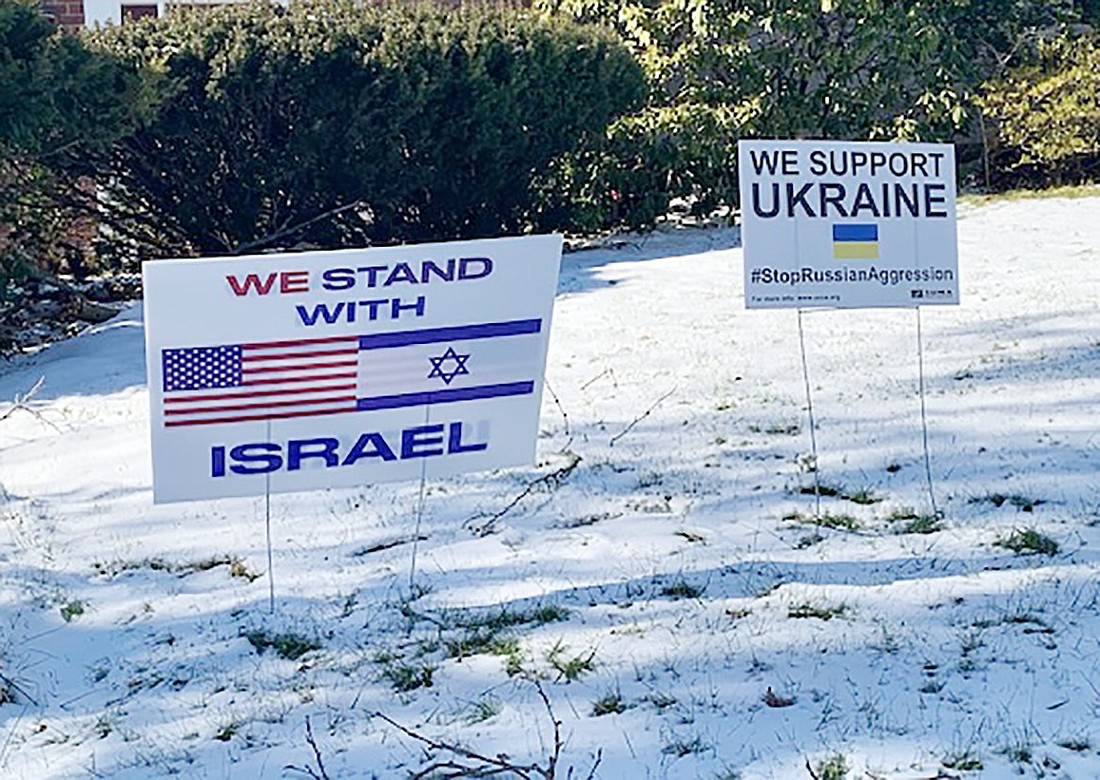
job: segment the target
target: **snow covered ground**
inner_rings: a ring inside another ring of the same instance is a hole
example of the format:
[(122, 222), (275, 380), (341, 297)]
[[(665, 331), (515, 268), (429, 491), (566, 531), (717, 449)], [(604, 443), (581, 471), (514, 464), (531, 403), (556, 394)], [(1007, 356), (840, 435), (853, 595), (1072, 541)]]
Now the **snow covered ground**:
[[(0, 420), (0, 776), (7, 778), (354, 778), (451, 777), (496, 763), (501, 777), (758, 778), (1100, 778), (1100, 197), (999, 202), (963, 208), (959, 225), (963, 305), (922, 310), (932, 494), (925, 479), (914, 310), (806, 312), (803, 321), (822, 487), (838, 492), (820, 501), (802, 491), (814, 485), (796, 312), (744, 310), (737, 231), (685, 228), (565, 256), (556, 307), (537, 467), (428, 483), (411, 584), (418, 484), (271, 497), (274, 566), (268, 567), (262, 499), (152, 506), (140, 304), (80, 337), (0, 367), (0, 399), (10, 399), (46, 377), (32, 405)], [(267, 609), (271, 572), (277, 608)]]

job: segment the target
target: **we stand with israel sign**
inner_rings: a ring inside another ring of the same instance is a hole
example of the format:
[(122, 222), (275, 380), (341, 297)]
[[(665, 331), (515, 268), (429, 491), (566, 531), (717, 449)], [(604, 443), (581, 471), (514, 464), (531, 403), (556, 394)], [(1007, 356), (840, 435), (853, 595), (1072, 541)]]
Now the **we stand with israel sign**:
[(533, 462), (550, 323), (562, 247), (560, 236), (534, 236), (414, 246), (217, 259), (152, 261), (144, 265), (146, 348), (151, 410), (155, 502), (263, 494), (446, 475)]
[(880, 307), (907, 307), (959, 303), (955, 200), (955, 170), (953, 146), (933, 144), (828, 142), (822, 141), (740, 141), (738, 151), (746, 304), (747, 308)]

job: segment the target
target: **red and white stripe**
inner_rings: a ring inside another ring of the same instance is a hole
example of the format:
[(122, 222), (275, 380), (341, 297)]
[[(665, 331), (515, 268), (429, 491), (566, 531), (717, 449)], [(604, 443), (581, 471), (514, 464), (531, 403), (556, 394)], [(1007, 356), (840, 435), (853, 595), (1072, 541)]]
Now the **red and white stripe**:
[(358, 336), (337, 336), (325, 338), (242, 344), (242, 383), (237, 387), (166, 393), (164, 400), (165, 427), (241, 422), (356, 412), (359, 344)]

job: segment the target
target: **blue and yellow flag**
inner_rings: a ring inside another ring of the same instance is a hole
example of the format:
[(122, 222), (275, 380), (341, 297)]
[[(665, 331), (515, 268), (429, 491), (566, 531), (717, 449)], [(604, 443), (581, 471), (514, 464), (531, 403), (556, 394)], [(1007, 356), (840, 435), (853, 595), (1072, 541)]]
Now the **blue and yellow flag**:
[(835, 259), (875, 259), (879, 258), (878, 247), (878, 229), (876, 224), (848, 224), (833, 224), (833, 247)]

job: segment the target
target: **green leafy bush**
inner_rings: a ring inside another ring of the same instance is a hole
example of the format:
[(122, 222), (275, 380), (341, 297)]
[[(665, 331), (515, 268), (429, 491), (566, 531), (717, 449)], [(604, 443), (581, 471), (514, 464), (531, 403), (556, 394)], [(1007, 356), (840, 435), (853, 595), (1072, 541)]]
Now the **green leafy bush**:
[(795, 0), (783, 4), (766, 0), (538, 0), (539, 7), (552, 14), (567, 13), (581, 20), (605, 23), (615, 29), (645, 66), (651, 91), (646, 109), (617, 123), (602, 149), (571, 169), (578, 203), (608, 223), (644, 224), (665, 211), (673, 199), (683, 198), (697, 211), (706, 212), (718, 204), (737, 204), (735, 149), (739, 137), (934, 140), (964, 138), (975, 116), (970, 96), (983, 79), (1032, 53), (1035, 41), (1081, 16), (1082, 10), (1073, 1), (1006, 0), (909, 0)]
[(473, 5), (452, 9), (403, 3), (381, 5), (326, 1), (295, 3), (288, 8), (264, 4), (228, 7), (100, 31), (95, 44), (157, 74), (172, 90), (158, 114), (106, 154), (85, 161), (89, 174), (113, 183), (101, 207), (120, 240), (149, 254), (228, 254), (301, 243), (330, 247), (492, 235), (525, 230), (538, 210), (533, 178), (559, 156), (602, 135), (608, 122), (640, 101), (644, 86), (641, 72), (624, 47), (611, 36), (565, 20), (545, 20), (525, 10)]
[(1100, 176), (1100, 40), (1095, 37), (1061, 38), (1040, 45), (1040, 57), (1036, 64), (1014, 69), (1003, 77), (987, 84), (979, 102), (992, 122), (995, 135), (993, 167), (997, 177), (993, 183), (1002, 186), (1065, 184), (1093, 180)]
[(562, 157), (539, 182), (544, 194), (544, 210), (540, 220), (543, 226), (589, 232), (612, 226), (647, 228), (669, 212), (671, 199), (680, 197), (693, 214), (708, 214), (735, 198), (737, 182), (735, 146), (739, 127), (733, 112), (723, 106), (710, 106), (699, 102), (668, 106), (652, 106), (613, 122), (605, 138), (591, 147)]

